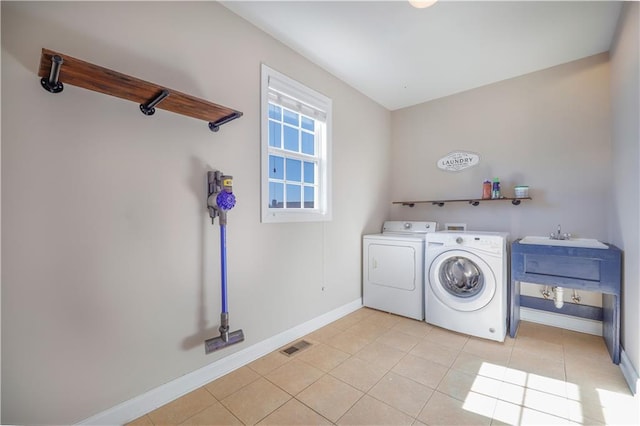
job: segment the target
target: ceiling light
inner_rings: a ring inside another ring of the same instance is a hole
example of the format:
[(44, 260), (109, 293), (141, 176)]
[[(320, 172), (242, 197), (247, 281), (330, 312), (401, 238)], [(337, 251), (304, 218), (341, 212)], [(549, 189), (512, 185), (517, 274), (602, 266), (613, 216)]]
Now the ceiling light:
[(416, 8), (426, 8), (431, 6), (437, 2), (437, 0), (408, 0), (411, 5)]

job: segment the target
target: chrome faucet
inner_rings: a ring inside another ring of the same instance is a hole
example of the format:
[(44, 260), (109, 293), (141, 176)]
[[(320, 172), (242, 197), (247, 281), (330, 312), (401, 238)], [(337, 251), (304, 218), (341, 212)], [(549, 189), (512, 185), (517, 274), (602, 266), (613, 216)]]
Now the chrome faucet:
[(561, 233), (561, 226), (559, 223), (557, 229), (556, 233), (551, 232), (553, 233), (550, 234), (550, 238), (556, 240), (567, 240), (571, 239), (571, 234), (569, 233)]

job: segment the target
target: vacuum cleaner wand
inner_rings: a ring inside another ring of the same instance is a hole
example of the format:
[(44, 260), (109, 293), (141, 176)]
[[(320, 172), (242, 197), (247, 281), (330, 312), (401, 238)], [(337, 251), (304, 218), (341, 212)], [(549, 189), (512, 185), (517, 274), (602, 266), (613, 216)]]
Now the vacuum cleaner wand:
[(232, 191), (232, 176), (223, 175), (220, 171), (208, 171), (208, 192), (207, 205), (213, 225), (216, 217), (219, 217), (220, 233), (221, 277), (221, 296), (222, 304), (220, 326), (219, 328), (220, 336), (205, 341), (205, 353), (208, 354), (234, 344), (244, 341), (244, 335), (242, 330), (229, 332), (229, 317), (227, 297), (227, 272), (226, 237), (227, 211), (232, 209), (235, 205), (235, 197)]

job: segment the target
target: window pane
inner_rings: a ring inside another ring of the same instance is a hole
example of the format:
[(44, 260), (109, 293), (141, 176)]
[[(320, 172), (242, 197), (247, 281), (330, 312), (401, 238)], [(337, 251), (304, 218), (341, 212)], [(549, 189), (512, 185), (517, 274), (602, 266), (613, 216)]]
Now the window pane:
[(304, 208), (313, 208), (315, 207), (314, 203), (314, 199), (315, 191), (314, 187), (304, 187)]
[(331, 187), (326, 184), (332, 180), (329, 173), (332, 169), (329, 155), (332, 151), (332, 100), (310, 88), (262, 64), (261, 69), (261, 97), (260, 113), (263, 132), (260, 136), (260, 162), (263, 166), (259, 168), (263, 189), (260, 194), (261, 222), (266, 223), (276, 223), (318, 221), (328, 221), (332, 219)]
[(284, 126), (284, 149), (291, 150), (289, 151), (299, 152), (299, 130), (288, 126)]
[(284, 122), (290, 124), (297, 126), (299, 126), (299, 114), (289, 110), (285, 109), (283, 109), (284, 113)]
[(304, 182), (307, 183), (311, 183), (311, 184), (315, 183), (315, 164), (312, 162), (304, 162)]
[(286, 158), (286, 180), (294, 182), (302, 182), (302, 177), (301, 173), (302, 161), (298, 160)]
[(269, 146), (281, 148), (281, 124), (270, 120), (269, 123)]
[(284, 158), (279, 156), (269, 155), (269, 179), (284, 179)]
[(269, 184), (269, 206), (272, 208), (284, 208), (284, 184), (271, 182)]
[(302, 135), (302, 152), (306, 154), (313, 155), (315, 155), (314, 136), (314, 134), (305, 132), (303, 130)]
[(287, 208), (301, 208), (301, 186), (297, 185), (293, 185), (287, 184), (286, 187), (287, 200), (286, 205)]
[(300, 126), (304, 129), (309, 130), (313, 132), (315, 130), (314, 127), (315, 122), (313, 119), (303, 116), (301, 118), (302, 125)]
[(282, 120), (281, 113), (281, 107), (271, 104), (269, 104), (269, 118), (270, 118), (281, 121)]

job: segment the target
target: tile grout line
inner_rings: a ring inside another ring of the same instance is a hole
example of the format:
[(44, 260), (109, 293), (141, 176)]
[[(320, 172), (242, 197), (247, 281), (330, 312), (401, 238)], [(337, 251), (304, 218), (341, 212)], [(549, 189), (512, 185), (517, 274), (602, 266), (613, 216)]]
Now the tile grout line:
[[(372, 398), (379, 400), (371, 395), (369, 395), (369, 391), (379, 383), (388, 373), (392, 371), (392, 369), (409, 353), (407, 352), (390, 368), (386, 372), (380, 379), (365, 392), (363, 392), (363, 395), (350, 407), (345, 412), (338, 420), (338, 422), (366, 395), (368, 395)], [(390, 407), (396, 410), (401, 411), (383, 401), (381, 402)], [(413, 418), (413, 423), (417, 419)], [(376, 338), (373, 342), (377, 342)], [(381, 345), (385, 343), (380, 342)], [(342, 379), (336, 378), (340, 381)], [(356, 355), (355, 353), (352, 357)], [(365, 362), (365, 360), (361, 360)], [(386, 345), (389, 347), (391, 346)], [(356, 358), (359, 359), (361, 358)]]
[[(384, 377), (393, 372), (393, 368), (395, 368), (410, 352), (419, 343), (415, 343), (409, 350), (401, 352), (404, 352), (403, 356), (390, 367), (385, 372), (380, 379), (377, 380), (376, 383), (369, 387), (369, 389), (362, 394), (345, 412), (338, 420), (336, 424), (361, 400), (366, 396), (368, 396), (372, 398), (397, 411), (407, 415), (412, 418), (412, 424), (418, 420), (417, 417), (410, 415), (403, 411), (391, 405), (386, 402), (379, 399), (369, 393), (377, 384), (381, 382)], [(393, 349), (397, 349), (383, 342), (377, 341), (383, 336), (381, 335), (370, 342), (367, 346), (375, 342), (384, 345)], [(358, 350), (355, 354), (351, 354), (350, 357), (343, 361), (343, 363), (349, 359), (354, 358), (358, 359), (364, 362), (368, 362), (357, 357)], [(354, 387), (350, 384), (345, 382), (341, 379), (337, 377), (331, 376), (338, 380), (352, 387)], [(428, 401), (433, 396), (433, 392), (418, 413), (419, 414), (422, 410)], [(406, 378), (408, 379), (422, 385), (421, 383), (417, 382), (410, 378)], [(392, 330), (395, 325), (390, 328), (386, 330), (388, 331)], [(339, 366), (336, 366), (332, 371)], [(405, 376), (400, 374), (400, 376), (405, 377)], [(419, 340), (424, 340), (424, 336), (423, 338)], [(423, 385), (427, 387), (429, 386)]]
[[(353, 389), (361, 392), (362, 394), (359, 398), (355, 400), (337, 420), (335, 423), (331, 422), (333, 424), (338, 424), (341, 419), (361, 400), (367, 395), (374, 399), (379, 400), (373, 396), (369, 395), (369, 391), (383, 379), (409, 352), (404, 352), (404, 355), (395, 363), (388, 369), (385, 368), (385, 373), (376, 383), (369, 387), (368, 391), (362, 391), (338, 377), (331, 375), (331, 372), (337, 368), (342, 365), (350, 359), (354, 358), (365, 362), (367, 361), (361, 359), (356, 356), (359, 351), (353, 354), (349, 353), (349, 357), (345, 359), (335, 366), (329, 371), (323, 375), (328, 375)], [(378, 342), (384, 333), (381, 334), (381, 335), (373, 339), (366, 345), (365, 345), (361, 350), (375, 342), (384, 345), (393, 349), (395, 348), (382, 342)], [(349, 332), (349, 329), (363, 322), (365, 318), (361, 320), (356, 322), (352, 325), (341, 332)], [(390, 405), (383, 401), (380, 402), (404, 414), (407, 414), (396, 408)], [(326, 343), (323, 343), (326, 345), (342, 352), (345, 352)], [(393, 326), (384, 330), (388, 331), (392, 330)], [(410, 416), (414, 422), (417, 421), (415, 417)], [(308, 385), (305, 389), (311, 386), (313, 383)], [(322, 414), (318, 413), (324, 418), (325, 418)], [(310, 408), (315, 412), (312, 407), (308, 407)], [(300, 361), (305, 362), (304, 359)], [(302, 392), (301, 390), (298, 394)], [(295, 396), (293, 397), (297, 400)], [(304, 404), (304, 402), (300, 401), (301, 402)], [(310, 365), (309, 363), (306, 364)]]
[[(302, 404), (331, 423), (332, 424), (336, 424), (328, 419), (322, 414), (296, 397), (300, 394), (327, 375), (334, 369), (341, 365), (352, 356), (352, 355), (338, 364), (331, 370), (327, 372), (302, 359), (297, 359), (296, 356), (300, 354), (294, 354), (285, 363), (265, 374), (258, 373), (263, 378), (292, 397), (280, 406), (276, 408), (262, 418), (257, 423), (263, 420), (272, 414), (278, 409), (293, 399), (294, 399)], [(293, 360), (297, 360), (310, 367), (317, 369), (323, 373), (320, 377), (302, 389), (294, 395), (293, 395), (276, 383), (272, 382), (266, 375), (293, 361)], [(334, 348), (327, 344), (316, 340), (316, 344), (325, 345), (337, 350), (340, 349)], [(300, 339), (303, 339), (307, 336), (304, 336)], [(340, 330), (343, 332), (347, 330)], [(345, 384), (352, 386), (346, 383)]]
[(336, 424), (335, 423), (328, 419), (322, 414), (317, 411), (312, 407), (311, 407), (305, 403), (306, 402), (300, 400), (296, 397), (294, 395), (293, 399), (294, 399), (320, 416), (327, 421), (332, 424)]
[[(446, 368), (446, 372), (439, 380), (435, 389), (414, 380), (401, 374), (398, 375), (404, 378), (432, 390), (431, 394), (421, 406), (415, 417), (394, 406), (370, 394), (371, 391), (390, 373), (397, 374), (392, 370), (410, 354), (417, 358), (428, 360), (428, 358), (424, 358), (410, 353), (423, 341), (429, 341), (435, 344), (438, 343), (427, 338), (434, 330), (432, 327), (426, 334), (421, 337), (416, 335), (406, 334), (417, 339), (417, 343), (405, 350), (400, 349), (380, 340), (383, 336), (391, 331), (401, 323), (397, 320), (389, 329), (378, 324), (374, 324), (375, 328), (384, 330), (382, 333), (371, 339), (367, 338), (368, 343), (353, 354), (334, 347), (329, 344), (322, 341), (315, 341), (328, 347), (344, 353), (349, 356), (330, 368), (329, 372), (319, 369), (323, 373), (320, 377), (293, 395), (266, 377), (270, 373), (286, 365), (297, 358), (296, 356), (292, 357), (282, 364), (274, 368), (263, 374), (255, 370), (248, 365), (249, 369), (257, 374), (258, 378), (244, 385), (239, 389), (233, 392), (235, 393), (258, 380), (262, 378), (287, 394), (289, 398), (258, 421), (262, 421), (269, 416), (294, 399), (327, 421), (332, 424), (337, 424), (367, 395), (379, 402), (413, 419), (413, 423), (420, 421), (419, 417), (436, 393), (460, 401), (458, 398), (438, 389), (442, 385), (444, 380), (452, 371), (462, 373), (466, 375), (472, 375), (466, 371), (454, 368), (455, 363), (464, 354), (466, 354), (485, 361), (496, 364), (504, 362), (505, 371), (501, 376), (499, 389), (503, 389), (505, 385), (513, 384), (507, 381), (506, 372), (510, 369), (516, 369), (511, 364), (514, 359), (514, 350), (517, 344), (515, 337), (513, 344), (508, 345), (508, 355), (504, 361), (491, 361), (491, 357), (488, 353), (489, 347), (475, 347), (485, 354), (468, 352), (464, 348), (471, 349), (471, 346), (467, 347), (473, 340), (467, 336), (466, 340), (459, 349), (455, 349), (456, 353), (452, 363), (448, 366), (431, 360), (433, 362)], [(402, 352), (402, 356), (388, 368), (384, 367), (384, 373), (381, 378), (377, 379), (374, 384), (368, 387), (367, 391), (362, 391), (344, 380), (331, 374), (335, 370), (348, 361), (352, 359), (368, 362), (356, 355), (365, 348), (374, 343), (394, 349)], [(299, 394), (327, 375), (328, 376), (362, 393), (346, 410), (335, 422), (333, 422), (320, 413), (297, 398)], [(494, 417), (498, 412), (498, 402), (501, 401), (508, 403), (517, 405), (520, 409), (518, 416), (521, 422), (524, 409), (532, 410), (538, 413), (556, 417), (560, 419), (571, 421), (571, 412), (560, 414), (538, 408), (527, 407), (522, 400), (520, 404), (511, 403), (507, 400), (500, 398), (500, 391), (496, 396), (491, 398), (497, 401), (489, 418), (489, 424), (495, 424), (501, 422)], [(569, 343), (565, 341), (560, 344), (562, 348), (562, 381), (565, 385), (563, 395), (558, 395), (539, 389), (536, 390), (560, 397), (569, 402), (568, 391), (568, 368), (567, 347), (573, 348), (573, 343)], [(347, 332), (353, 327), (357, 325), (366, 323), (366, 319), (376, 314), (372, 314), (352, 323), (347, 329), (342, 329), (336, 334)], [(219, 403), (239, 421), (244, 424), (236, 415), (232, 412), (204, 385), (205, 390)], [(213, 404), (192, 415), (182, 423), (186, 422), (191, 418), (213, 406)], [(548, 341), (535, 336), (521, 336), (545, 342)], [(299, 361), (311, 367), (317, 368), (317, 367), (301, 359)], [(146, 413), (145, 417), (151, 424), (155, 424)], [(531, 374), (535, 374), (528, 369), (524, 373)], [(444, 348), (453, 349), (446, 345), (439, 345)], [(489, 374), (486, 377), (497, 380)], [(484, 395), (491, 396), (490, 394), (480, 393)], [(384, 321), (383, 324), (389, 324)], [(526, 347), (520, 349), (526, 350)]]
[[(235, 413), (232, 411), (208, 389), (207, 390), (206, 385), (202, 386), (214, 399), (216, 401), (235, 418), (241, 423), (244, 424), (244, 422), (237, 417)], [(226, 396), (229, 396), (235, 393), (258, 380), (259, 379), (256, 379), (245, 385), (231, 394)], [(194, 416), (198, 414), (194, 414), (194, 415), (188, 418), (188, 419), (181, 423), (182, 424), (187, 421), (191, 418), (196, 417)], [(200, 412), (204, 411), (205, 410), (201, 410)]]

